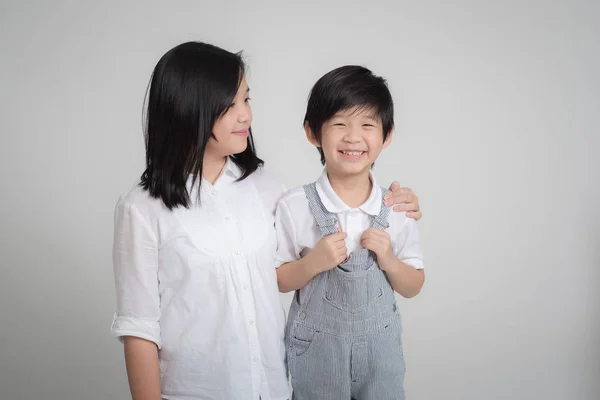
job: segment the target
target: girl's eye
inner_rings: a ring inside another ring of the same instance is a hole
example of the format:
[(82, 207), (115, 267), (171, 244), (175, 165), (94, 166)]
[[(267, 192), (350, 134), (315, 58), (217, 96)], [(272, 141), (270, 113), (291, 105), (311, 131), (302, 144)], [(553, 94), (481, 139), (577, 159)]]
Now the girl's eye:
[(345, 126), (345, 124), (341, 123), (334, 123), (333, 126)]
[(368, 127), (374, 127), (374, 125), (370, 124), (363, 124), (363, 126)]
[(246, 104), (247, 103), (250, 102), (251, 98), (249, 98), (249, 97), (245, 99)]

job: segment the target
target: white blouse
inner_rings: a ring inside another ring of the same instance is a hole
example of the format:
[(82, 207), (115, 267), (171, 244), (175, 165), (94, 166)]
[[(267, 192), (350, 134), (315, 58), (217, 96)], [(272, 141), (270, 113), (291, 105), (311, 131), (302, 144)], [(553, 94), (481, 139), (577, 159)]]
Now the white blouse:
[(276, 247), (274, 224), (274, 209), (285, 188), (260, 169), (241, 182), (234, 182), (241, 174), (240, 169), (229, 160), (213, 186), (203, 179), (201, 186), (201, 207), (197, 201), (197, 184), (192, 191), (193, 205), (188, 209), (181, 207), (169, 211), (159, 199), (153, 198), (137, 185), (119, 200), (115, 210), (114, 259), (117, 305), (112, 331), (116, 337), (135, 336), (155, 342), (159, 349), (162, 398), (173, 400), (208, 399), (246, 400), (251, 399), (278, 400), (288, 399), (290, 394), (285, 365), (285, 350), (283, 340), (285, 315), (279, 298), (274, 258)]

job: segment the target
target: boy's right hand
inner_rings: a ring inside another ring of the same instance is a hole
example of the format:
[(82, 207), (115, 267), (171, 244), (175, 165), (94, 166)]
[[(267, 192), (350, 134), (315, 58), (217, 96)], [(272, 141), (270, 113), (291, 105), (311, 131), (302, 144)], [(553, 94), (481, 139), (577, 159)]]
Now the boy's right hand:
[(334, 268), (345, 261), (347, 257), (347, 250), (345, 242), (347, 235), (345, 232), (338, 232), (336, 233), (322, 238), (308, 255), (310, 259), (310, 263), (317, 271), (322, 272), (333, 269)]

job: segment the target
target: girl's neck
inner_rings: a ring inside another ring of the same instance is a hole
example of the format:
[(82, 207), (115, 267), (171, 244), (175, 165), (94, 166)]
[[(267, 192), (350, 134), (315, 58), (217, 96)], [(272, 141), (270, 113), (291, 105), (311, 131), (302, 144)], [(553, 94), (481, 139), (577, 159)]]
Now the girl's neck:
[(369, 197), (372, 190), (372, 183), (370, 177), (369, 171), (355, 175), (339, 174), (334, 171), (327, 171), (329, 181), (334, 191), (346, 205), (352, 208), (356, 208), (365, 203)]
[(216, 157), (212, 158), (207, 154), (205, 154), (203, 162), (202, 171), (202, 177), (211, 184), (214, 184), (217, 179), (220, 175), (227, 161), (227, 157)]

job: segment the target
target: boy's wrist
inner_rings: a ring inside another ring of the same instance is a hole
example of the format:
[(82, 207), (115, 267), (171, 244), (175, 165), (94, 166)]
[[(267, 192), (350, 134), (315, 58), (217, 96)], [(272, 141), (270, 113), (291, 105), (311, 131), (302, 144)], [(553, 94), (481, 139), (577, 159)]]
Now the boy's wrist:
[(304, 267), (309, 271), (312, 276), (315, 276), (324, 271), (323, 270), (321, 263), (317, 260), (316, 261), (310, 252), (308, 255), (307, 255), (303, 258), (304, 262)]
[(396, 254), (391, 253), (382, 257), (378, 257), (378, 259), (379, 265), (382, 270), (387, 271), (394, 269), (395, 266), (397, 266), (397, 260), (398, 260), (395, 255)]

